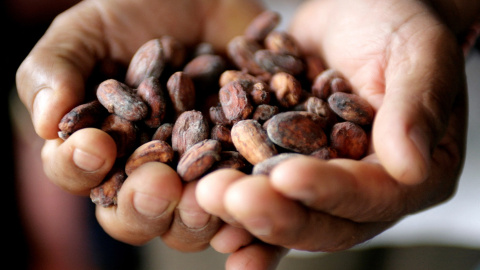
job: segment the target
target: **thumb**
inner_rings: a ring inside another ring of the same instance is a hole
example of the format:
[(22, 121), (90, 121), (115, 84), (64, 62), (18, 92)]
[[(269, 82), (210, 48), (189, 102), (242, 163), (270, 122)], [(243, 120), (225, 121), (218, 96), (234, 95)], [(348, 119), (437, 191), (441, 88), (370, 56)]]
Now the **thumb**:
[(65, 113), (83, 100), (85, 92), (85, 80), (93, 69), (97, 60), (104, 53), (101, 33), (93, 31), (88, 27), (89, 23), (95, 24), (95, 16), (91, 16), (87, 24), (79, 15), (93, 9), (90, 2), (82, 2), (57, 17), (17, 70), (16, 78), (17, 90), (20, 98), (30, 112), (35, 130), (39, 136), (45, 139), (57, 139), (58, 123)]
[(372, 133), (374, 149), (380, 161), (391, 175), (400, 182), (406, 184), (417, 184), (424, 181), (429, 175), (432, 162), (432, 154), (445, 133), (448, 126), (454, 103), (458, 95), (465, 90), (464, 66), (463, 57), (460, 49), (453, 35), (441, 25), (426, 27), (424, 22), (413, 22), (400, 28), (396, 36), (402, 38), (393, 39), (390, 48), (388, 62), (385, 72), (385, 93), (383, 102), (378, 111), (375, 120)]

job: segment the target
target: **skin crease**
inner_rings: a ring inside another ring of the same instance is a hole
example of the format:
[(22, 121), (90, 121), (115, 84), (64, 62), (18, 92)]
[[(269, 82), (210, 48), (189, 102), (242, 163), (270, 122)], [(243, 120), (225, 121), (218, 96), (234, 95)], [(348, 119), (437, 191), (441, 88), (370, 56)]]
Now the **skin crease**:
[[(328, 66), (339, 70), (350, 80), (356, 92), (374, 106), (377, 113), (373, 129), (372, 152), (361, 161), (337, 160), (326, 162), (304, 158), (289, 161), (276, 169), (269, 178), (240, 175), (230, 171), (213, 172), (199, 182), (195, 192), (183, 193), (184, 189), (173, 170), (158, 164), (146, 164), (128, 178), (119, 198), (119, 206), (109, 209), (97, 209), (97, 219), (110, 235), (127, 243), (142, 244), (155, 237), (164, 237), (168, 245), (180, 250), (189, 250), (189, 239), (200, 239), (195, 245), (195, 250), (204, 248), (209, 244), (223, 252), (233, 252), (226, 262), (226, 269), (274, 269), (288, 248), (330, 251), (345, 249), (369, 239), (380, 233), (404, 216), (442, 202), (452, 195), (462, 166), (465, 153), (466, 105), (463, 57), (456, 39), (479, 13), (478, 4), (465, 1), (458, 6), (462, 23), (445, 25), (428, 5), (418, 1), (371, 1), (326, 0), (305, 2), (292, 22), (291, 30), (306, 52), (320, 54)], [(110, 169), (115, 159), (114, 146), (105, 133), (88, 129), (64, 142), (57, 139), (57, 124), (64, 113), (83, 100), (85, 83), (96, 64), (108, 59), (126, 64), (137, 47), (149, 39), (162, 34), (173, 34), (188, 45), (207, 40), (220, 49), (236, 33), (240, 33), (247, 23), (260, 11), (260, 7), (240, 1), (203, 1), (170, 1), (86, 0), (59, 16), (22, 64), (17, 73), (17, 86), (20, 98), (30, 112), (36, 133), (46, 140), (42, 153), (45, 171), (53, 183), (75, 194), (87, 194), (89, 189), (99, 183)], [(217, 218), (210, 218), (202, 229), (186, 227), (179, 217), (177, 206), (183, 202), (194, 207), (203, 220), (205, 211), (228, 222), (220, 227)], [(167, 200), (166, 208), (152, 216), (141, 215), (134, 205), (136, 192), (143, 192), (157, 200)], [(91, 154), (101, 161), (97, 164), (84, 164), (75, 159), (75, 148)], [(205, 193), (220, 181), (226, 181), (228, 186)], [(229, 246), (217, 244), (224, 238), (232, 240)], [(248, 244), (249, 237), (245, 229), (258, 239)], [(98, 151), (100, 142), (105, 143), (105, 151)], [(176, 20), (168, 20), (170, 14), (175, 14)], [(93, 142), (83, 145), (80, 139)], [(147, 177), (149, 181), (140, 183), (140, 179)], [(268, 205), (263, 202), (265, 197), (271, 201)], [(440, 13), (444, 9), (442, 5), (437, 5)], [(217, 236), (214, 229), (222, 228)], [(224, 20), (233, 17), (241, 20)]]

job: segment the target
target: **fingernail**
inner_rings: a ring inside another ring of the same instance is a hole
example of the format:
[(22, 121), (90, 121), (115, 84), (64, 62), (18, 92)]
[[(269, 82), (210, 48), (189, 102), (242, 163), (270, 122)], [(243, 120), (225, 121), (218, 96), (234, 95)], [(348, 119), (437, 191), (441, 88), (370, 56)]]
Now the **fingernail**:
[(208, 223), (210, 219), (211, 215), (207, 213), (202, 211), (188, 210), (184, 210), (180, 209), (179, 211), (179, 215), (181, 219), (182, 222), (188, 227), (192, 229), (199, 229), (205, 227)]
[(264, 217), (261, 217), (257, 218), (248, 220), (245, 224), (248, 230), (253, 234), (259, 236), (267, 236), (271, 234), (272, 233), (273, 225), (271, 221), (268, 218)]
[(170, 204), (170, 202), (166, 200), (155, 197), (145, 193), (139, 192), (135, 192), (133, 196), (133, 206), (137, 212), (144, 216), (154, 218), (161, 216), (162, 214), (166, 212)]
[(54, 91), (50, 88), (44, 88), (37, 93), (34, 100), (33, 107), (33, 112), (32, 119), (34, 123), (37, 123), (36, 119), (44, 119), (44, 111), (48, 103), (51, 98), (51, 93)]
[(76, 148), (73, 153), (73, 161), (77, 167), (83, 170), (88, 172), (92, 172), (97, 170), (101, 168), (105, 161), (104, 159), (92, 154), (77, 148)]

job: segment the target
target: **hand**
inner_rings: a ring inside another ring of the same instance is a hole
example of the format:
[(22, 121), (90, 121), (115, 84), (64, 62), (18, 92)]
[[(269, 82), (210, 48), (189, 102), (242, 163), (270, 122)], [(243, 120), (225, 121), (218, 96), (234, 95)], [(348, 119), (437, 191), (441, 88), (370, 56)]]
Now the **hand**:
[[(148, 40), (163, 35), (172, 35), (189, 46), (206, 40), (218, 48), (224, 48), (227, 41), (240, 32), (262, 8), (256, 1), (231, 1), (209, 0), (199, 1), (111, 0), (103, 1), (91, 0), (82, 2), (58, 16), (19, 68), (17, 74), (17, 87), (20, 98), (30, 112), (36, 132), (45, 142), (42, 152), (43, 166), (46, 174), (52, 182), (73, 194), (88, 195), (90, 190), (101, 182), (112, 167), (116, 158), (116, 147), (112, 138), (101, 130), (89, 128), (78, 131), (64, 141), (57, 137), (58, 124), (62, 116), (76, 105), (83, 103), (87, 79), (93, 75), (94, 68), (105, 62), (116, 62), (127, 65), (136, 49)], [(206, 248), (211, 238), (221, 224), (220, 220), (199, 208), (194, 196), (195, 183), (184, 185), (174, 170), (164, 164), (152, 163), (141, 167), (129, 176), (118, 195), (118, 205), (110, 208), (96, 207), (97, 220), (112, 237), (127, 243), (139, 245), (159, 236), (170, 246), (183, 251), (194, 251)], [(223, 19), (235, 17), (235, 21)]]
[[(423, 210), (440, 203), (452, 196), (461, 171), (465, 154), (466, 120), (466, 94), (464, 64), (459, 37), (480, 13), (479, 4), (468, 1), (454, 3), (466, 16), (452, 25), (450, 20), (442, 21), (444, 8), (448, 1), (438, 2), (434, 9), (425, 2), (404, 0), (370, 1), (325, 0), (307, 2), (298, 10), (290, 30), (307, 52), (322, 56), (327, 66), (338, 70), (350, 80), (355, 92), (372, 104), (377, 112), (373, 127), (370, 153), (360, 161), (337, 159), (325, 161), (304, 157), (289, 160), (276, 167), (269, 176), (251, 176), (228, 170), (214, 172), (201, 179), (196, 192), (199, 204), (208, 212), (221, 218), (235, 228), (244, 228), (264, 242), (289, 248), (313, 251), (335, 251), (347, 249), (379, 234), (407, 215)], [(221, 243), (212, 241), (212, 246), (219, 251), (227, 249)], [(228, 248), (233, 250), (243, 245), (232, 240)]]

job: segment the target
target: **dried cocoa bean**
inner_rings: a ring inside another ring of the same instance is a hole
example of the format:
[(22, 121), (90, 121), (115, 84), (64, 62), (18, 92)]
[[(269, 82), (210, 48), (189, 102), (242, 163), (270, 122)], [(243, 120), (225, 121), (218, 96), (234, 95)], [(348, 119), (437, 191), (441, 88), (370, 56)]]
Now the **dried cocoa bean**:
[(163, 124), (157, 128), (152, 137), (151, 140), (159, 140), (167, 142), (169, 142), (171, 139), (172, 132), (173, 128), (173, 124), (171, 123), (165, 123)]
[(280, 105), (286, 108), (290, 108), (295, 106), (300, 102), (302, 95), (302, 88), (300, 82), (292, 75), (288, 73), (284, 72), (280, 72), (273, 75), (270, 82), (270, 89), (275, 93), (276, 99)]
[(185, 151), (190, 147), (195, 144), (209, 138), (209, 128), (208, 123), (201, 112), (194, 110), (183, 112), (179, 117), (178, 117), (173, 127), (172, 134), (172, 147), (174, 151), (178, 152), (179, 156), (182, 156)]
[(331, 109), (339, 116), (345, 120), (361, 125), (369, 125), (372, 123), (374, 116), (374, 112), (373, 108), (367, 101), (363, 99), (358, 95), (340, 92), (338, 92), (333, 94), (328, 98), (328, 102)]
[(265, 104), (260, 104), (262, 105), (257, 106), (253, 114), (252, 119), (258, 121), (259, 123), (263, 123), (275, 115), (279, 113), (279, 109), (277, 106)]
[(215, 106), (210, 107), (209, 112), (209, 117), (210, 121), (214, 124), (222, 124), (228, 126), (232, 125), (232, 121), (226, 118), (222, 107), (221, 104), (218, 104)]
[(218, 81), (221, 75), (226, 69), (226, 65), (225, 61), (222, 57), (218, 55), (208, 54), (201, 54), (193, 59), (184, 66), (183, 71), (187, 76), (191, 78), (197, 88), (202, 89), (204, 93), (213, 91), (212, 89), (216, 90), (215, 85)]
[(324, 160), (328, 160), (333, 159), (338, 157), (337, 150), (334, 149), (334, 148), (327, 146), (325, 146), (311, 153), (310, 156), (320, 159)]
[(142, 81), (138, 87), (136, 92), (139, 97), (147, 104), (149, 109), (148, 112), (149, 112), (143, 121), (148, 127), (153, 128), (158, 128), (163, 120), (165, 116), (167, 108), (167, 104), (162, 87), (158, 79), (154, 77), (148, 77)]
[(172, 148), (169, 144), (164, 141), (157, 140), (153, 140), (143, 144), (137, 148), (135, 150), (129, 157), (126, 162), (125, 168), (125, 172), (128, 176), (136, 169), (142, 165), (148, 162), (159, 162), (169, 164), (173, 161), (174, 157), (174, 152)]
[(269, 158), (261, 162), (254, 165), (253, 167), (252, 174), (255, 175), (261, 174), (265, 175), (269, 175), (273, 168), (280, 164), (280, 163), (289, 159), (292, 158), (303, 156), (302, 154), (294, 153), (282, 153), (277, 155), (276, 155)]
[(221, 159), (220, 155), (221, 147), (220, 142), (212, 139), (208, 139), (197, 143), (189, 148), (181, 158), (178, 163), (177, 167), (177, 171), (181, 178), (185, 181), (191, 181), (197, 179), (207, 172), (213, 165), (213, 164)]
[(165, 66), (165, 60), (163, 48), (162, 44), (161, 39), (152, 39), (143, 44), (135, 53), (132, 58), (130, 62), (126, 73), (125, 82), (128, 85), (133, 88), (137, 88), (140, 83), (147, 77), (154, 77), (159, 78)]
[(144, 119), (148, 113), (148, 106), (130, 87), (125, 84), (114, 79), (109, 79), (104, 81), (98, 86), (96, 94), (99, 102), (111, 113), (113, 113), (129, 121), (138, 121)]
[(59, 137), (65, 140), (72, 134), (76, 131), (83, 128), (91, 127), (95, 127), (103, 121), (107, 114), (107, 110), (103, 106), (98, 100), (94, 100), (83, 104), (81, 104), (75, 107), (65, 115), (60, 121), (58, 126), (60, 131), (58, 133)]
[(102, 124), (101, 129), (110, 135), (114, 140), (116, 144), (117, 148), (117, 157), (123, 157), (128, 153), (132, 151), (136, 144), (138, 137), (138, 129), (135, 124), (119, 116), (114, 114), (110, 114), (104, 121)]
[(231, 130), (232, 141), (237, 151), (249, 162), (254, 165), (278, 153), (275, 146), (268, 137), (266, 132), (258, 122), (251, 119), (246, 119), (238, 122), (234, 124)]
[(345, 122), (340, 122), (334, 125), (330, 135), (331, 147), (337, 151), (339, 157), (346, 158), (355, 159), (359, 159), (363, 157), (366, 153), (368, 146), (368, 139), (365, 131), (358, 125), (351, 122), (347, 121)]
[(113, 206), (117, 204), (117, 194), (126, 178), (123, 168), (115, 167), (107, 174), (107, 176), (100, 185), (96, 187), (91, 189), (90, 193), (90, 197), (91, 201), (97, 205), (104, 207), (108, 207)]
[(304, 57), (304, 58), (306, 74), (307, 79), (312, 82), (314, 81), (316, 77), (324, 71), (325, 71), (325, 66), (324, 66), (322, 58), (319, 57), (314, 55), (308, 55)]
[(177, 71), (170, 76), (167, 82), (167, 89), (174, 109), (177, 116), (181, 114), (186, 111), (193, 110), (195, 107), (195, 101), (196, 93), (194, 84), (191, 78), (181, 71)]
[(210, 133), (210, 137), (220, 142), (223, 150), (231, 149), (235, 148), (234, 147), (231, 136), (231, 130), (227, 126), (220, 124), (215, 124), (212, 128)]
[(298, 45), (296, 40), (288, 33), (284, 31), (270, 31), (268, 35), (265, 38), (264, 43), (266, 49), (271, 51), (277, 54), (284, 54), (291, 55), (297, 57), (301, 57), (300, 49)]
[(271, 10), (266, 10), (255, 17), (250, 23), (246, 29), (244, 35), (245, 33), (246, 38), (260, 42), (263, 41), (270, 32), (277, 27), (280, 22), (281, 18), (279, 13)]
[(256, 41), (250, 40), (243, 36), (237, 36), (230, 41), (227, 46), (227, 54), (232, 62), (236, 65), (236, 67), (243, 71), (248, 72), (251, 74), (256, 75), (264, 74), (265, 70), (260, 67), (255, 60), (254, 57), (255, 52), (263, 48)]
[(238, 170), (246, 172), (248, 167), (250, 167), (248, 162), (245, 159), (239, 152), (235, 151), (221, 151), (220, 154), (220, 160), (215, 163), (211, 168), (210, 171), (213, 171), (221, 169), (227, 169), (225, 168)]
[(327, 102), (317, 97), (313, 96), (311, 96), (294, 108), (297, 110), (305, 111), (317, 114), (318, 115), (325, 120), (325, 127), (330, 127), (337, 122), (337, 117), (335, 113), (334, 113)]
[(165, 64), (168, 64), (172, 69), (176, 69), (181, 67), (184, 63), (186, 59), (187, 55), (187, 51), (185, 45), (175, 38), (169, 35), (165, 35), (160, 38), (160, 42), (162, 47)]
[(252, 83), (263, 82), (256, 77), (244, 71), (234, 70), (226, 70), (220, 75), (219, 82), (219, 86), (222, 87), (226, 85), (227, 83), (238, 80), (242, 80), (252, 82)]
[(325, 100), (332, 94), (338, 92), (351, 92), (351, 86), (337, 70), (332, 69), (328, 69), (316, 76), (312, 85), (311, 91), (313, 95)]
[(266, 130), (269, 138), (272, 142), (281, 147), (298, 153), (307, 154), (307, 155), (324, 146), (327, 144), (327, 137), (322, 128), (324, 125), (324, 121), (318, 115), (307, 112), (300, 112), (291, 111), (280, 113), (272, 117), (268, 122)]
[(304, 69), (303, 63), (300, 58), (292, 55), (279, 53), (264, 49), (260, 49), (254, 53), (254, 59), (259, 66), (266, 71), (273, 74), (280, 72), (285, 72), (293, 75), (297, 75), (301, 73)]
[(246, 119), (250, 116), (253, 110), (253, 106), (250, 101), (248, 97), (247, 92), (248, 85), (242, 84), (241, 81), (233, 81), (223, 86), (219, 91), (219, 99), (225, 116), (229, 121), (234, 122)]

